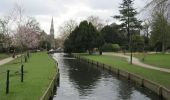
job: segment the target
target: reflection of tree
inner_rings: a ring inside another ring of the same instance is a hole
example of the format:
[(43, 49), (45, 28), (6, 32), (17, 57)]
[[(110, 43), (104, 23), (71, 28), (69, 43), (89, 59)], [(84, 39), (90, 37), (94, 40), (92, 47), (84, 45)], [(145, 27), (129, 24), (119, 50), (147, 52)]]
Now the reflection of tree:
[(84, 63), (80, 63), (74, 60), (75, 61), (71, 60), (73, 61), (68, 61), (68, 62), (71, 67), (69, 71), (69, 75), (71, 82), (75, 83), (73, 84), (79, 91), (80, 95), (84, 95), (84, 96), (88, 95), (91, 90), (91, 89), (96, 88), (93, 86), (95, 86), (98, 80), (101, 76), (101, 73), (98, 69), (97, 71), (94, 67), (87, 65), (89, 64)]
[(120, 81), (119, 86), (118, 93), (119, 91), (119, 98), (121, 98), (123, 100), (130, 100), (131, 96), (132, 92), (133, 94), (133, 89), (131, 85), (130, 87), (130, 83), (125, 82), (125, 80), (121, 80), (123, 81)]

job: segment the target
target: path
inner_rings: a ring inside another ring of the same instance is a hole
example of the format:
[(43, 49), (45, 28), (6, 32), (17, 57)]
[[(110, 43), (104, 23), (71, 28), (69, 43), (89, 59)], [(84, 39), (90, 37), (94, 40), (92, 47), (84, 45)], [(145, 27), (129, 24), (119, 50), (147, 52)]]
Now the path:
[[(8, 58), (7, 58), (0, 60), (0, 66), (5, 64), (15, 59), (15, 58), (10, 57)], [(18, 57), (17, 55), (16, 58)]]
[[(170, 69), (162, 68), (161, 68), (154, 66), (146, 64), (140, 61), (138, 58), (134, 57), (133, 57), (132, 61), (134, 65), (138, 65), (138, 66), (147, 68), (157, 70), (164, 72), (170, 73)], [(116, 56), (126, 58), (129, 63), (130, 61), (130, 56), (124, 55), (120, 53), (103, 53), (104, 55), (108, 55), (111, 56), (109, 55)]]

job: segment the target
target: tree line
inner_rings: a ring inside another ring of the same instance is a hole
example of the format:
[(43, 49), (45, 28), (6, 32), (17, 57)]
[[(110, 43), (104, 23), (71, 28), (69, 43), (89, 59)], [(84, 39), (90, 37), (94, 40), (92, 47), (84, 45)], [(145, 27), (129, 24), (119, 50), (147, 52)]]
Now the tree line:
[[(161, 0), (163, 1), (161, 3), (155, 0), (146, 5), (144, 9), (153, 8), (151, 12), (151, 18), (148, 20), (142, 21), (137, 18), (137, 15), (140, 13), (133, 7), (134, 1), (135, 0), (123, 0), (121, 4), (120, 5), (119, 9), (120, 14), (112, 17), (120, 22), (120, 24), (113, 23), (109, 25), (105, 25), (101, 24), (97, 17), (92, 16), (81, 22), (80, 23), (73, 31), (71, 31), (65, 40), (64, 44), (64, 48), (65, 52), (71, 53), (72, 52), (84, 52), (88, 51), (90, 55), (93, 51), (94, 50), (98, 50), (102, 55), (102, 51), (107, 51), (107, 49), (114, 50), (120, 50), (124, 52), (126, 51), (133, 52), (161, 51), (163, 52), (167, 51), (170, 47), (169, 40), (170, 42), (170, 31), (169, 14), (167, 8), (169, 7), (168, 3), (170, 2)], [(156, 4), (156, 8), (151, 7)]]

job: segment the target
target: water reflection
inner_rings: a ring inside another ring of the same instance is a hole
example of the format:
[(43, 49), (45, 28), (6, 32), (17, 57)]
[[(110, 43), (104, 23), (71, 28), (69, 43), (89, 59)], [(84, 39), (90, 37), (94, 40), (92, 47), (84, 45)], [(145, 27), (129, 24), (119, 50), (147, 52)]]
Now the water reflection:
[(84, 63), (80, 65), (79, 62), (75, 61), (69, 61), (68, 63), (72, 66), (69, 71), (69, 73), (70, 81), (73, 82), (74, 87), (77, 88), (78, 92), (79, 90), (80, 96), (91, 94), (92, 88), (95, 88), (96, 85), (101, 76), (101, 72), (97, 70), (92, 67), (86, 65), (86, 63)]
[(55, 96), (54, 95), (54, 100), (159, 100), (158, 96), (146, 89), (144, 89), (129, 82), (125, 79), (120, 78), (122, 79), (117, 78), (117, 76), (108, 72), (109, 71), (104, 71), (96, 67), (86, 63), (80, 62), (75, 59), (71, 58), (67, 55), (63, 54), (55, 54), (54, 56), (57, 61), (58, 61), (60, 70), (60, 85), (57, 89), (57, 92)]

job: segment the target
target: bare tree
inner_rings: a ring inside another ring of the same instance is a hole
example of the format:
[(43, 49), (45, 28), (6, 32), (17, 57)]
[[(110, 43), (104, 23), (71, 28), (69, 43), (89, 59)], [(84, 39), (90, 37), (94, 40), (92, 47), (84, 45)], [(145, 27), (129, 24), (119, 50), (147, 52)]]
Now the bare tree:
[(104, 22), (101, 20), (103, 19), (101, 19), (97, 16), (90, 16), (87, 18), (88, 22), (91, 22), (96, 28), (96, 29), (100, 31), (104, 26)]
[(62, 25), (62, 27), (61, 25), (59, 29), (60, 35), (61, 37), (66, 38), (68, 37), (71, 32), (75, 29), (77, 25), (76, 21), (71, 19), (72, 20), (65, 21)]
[[(166, 49), (168, 39), (169, 31), (168, 31), (170, 19), (170, 0), (153, 0), (147, 4), (144, 8), (144, 10), (147, 9), (151, 9), (150, 11), (152, 18), (151, 17), (152, 21), (152, 29), (153, 33), (152, 31), (153, 34), (151, 36), (154, 38), (151, 40), (155, 40), (155, 38), (157, 42), (159, 40), (162, 44), (162, 52), (164, 53)], [(157, 34), (156, 37), (154, 34)], [(155, 28), (156, 27), (158, 28)]]
[(0, 31), (1, 37), (0, 37), (2, 41), (3, 47), (7, 48), (8, 50), (8, 54), (9, 52), (9, 48), (11, 45), (11, 26), (10, 28), (11, 17), (9, 16), (5, 16), (1, 18), (0, 21)]
[(59, 46), (63, 47), (64, 42), (65, 40), (70, 34), (77, 26), (77, 22), (76, 21), (71, 19), (71, 20), (66, 21), (62, 24), (63, 25), (59, 27), (60, 36), (57, 40), (58, 43), (57, 43)]

